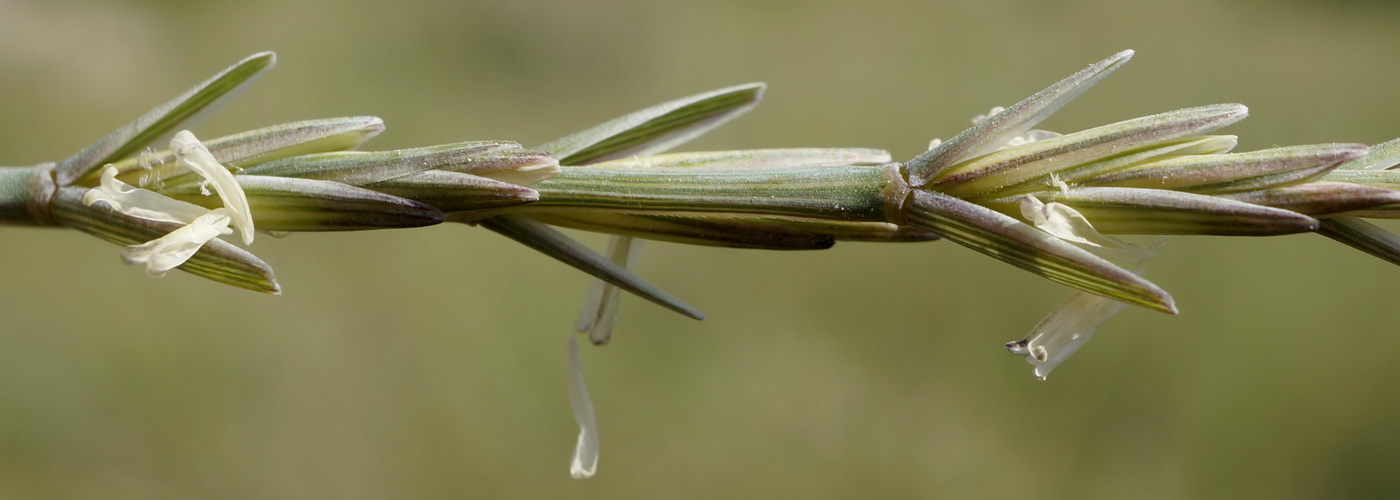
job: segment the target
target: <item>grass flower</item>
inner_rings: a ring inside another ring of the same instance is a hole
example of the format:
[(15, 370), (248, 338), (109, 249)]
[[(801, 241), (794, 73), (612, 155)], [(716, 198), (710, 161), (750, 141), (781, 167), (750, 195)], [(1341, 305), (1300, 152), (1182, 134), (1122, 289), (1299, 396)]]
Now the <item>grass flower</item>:
[(1058, 307), (1032, 329), (1026, 338), (1005, 344), (1011, 353), (1025, 357), (1028, 362), (1034, 366), (1034, 375), (1041, 380), (1045, 380), (1050, 371), (1080, 349), (1091, 337), (1097, 327), (1127, 306), (1123, 303), (1080, 291), (1064, 304)]
[(230, 224), (238, 228), (244, 244), (252, 244), (254, 230), (251, 211), (242, 188), (229, 171), (215, 160), (206, 147), (185, 129), (175, 134), (170, 143), (177, 162), (195, 172), (203, 181), (201, 185), (202, 194), (209, 195), (203, 185), (212, 185), (225, 206), (211, 210), (192, 204), (179, 201), (148, 190), (133, 187), (116, 179), (119, 170), (113, 166), (104, 167), (100, 185), (85, 192), (81, 200), (84, 205), (102, 204), (127, 216), (153, 221), (179, 223), (185, 225), (164, 236), (142, 244), (129, 246), (123, 256), (128, 263), (145, 264), (148, 273), (157, 278), (182, 264), (209, 241), (221, 235), (231, 233)]
[[(126, 247), (124, 258), (157, 277), (175, 268), (231, 286), (269, 293), (281, 292), (270, 265), (222, 237), (237, 232), (243, 245), (252, 244), (256, 230), (279, 232), (341, 231), (418, 227), (450, 222), (489, 229), (597, 278), (574, 329), (598, 346), (610, 341), (623, 290), (697, 320), (703, 313), (635, 274), (641, 239), (745, 249), (807, 250), (828, 248), (840, 241), (907, 242), (946, 240), (1074, 289), (1075, 295), (1007, 349), (1029, 361), (1040, 379), (1082, 347), (1098, 327), (1128, 304), (1176, 314), (1173, 297), (1144, 276), (1150, 250), (1116, 239), (1116, 235), (1267, 236), (1314, 232), (1400, 265), (1400, 238), (1364, 219), (1400, 217), (1400, 140), (1377, 145), (1315, 144), (1235, 153), (1236, 138), (1214, 132), (1244, 118), (1249, 110), (1241, 104), (1217, 104), (1171, 111), (1062, 134), (1036, 129), (1039, 124), (1128, 61), (1134, 52), (1123, 50), (1010, 106), (976, 117), (971, 127), (901, 163), (884, 150), (864, 148), (806, 148), (670, 153), (672, 149), (754, 108), (765, 90), (763, 83), (734, 86), (658, 104), (529, 149), (512, 141), (472, 141), (380, 152), (357, 150), (385, 127), (376, 117), (348, 117), (288, 123), (202, 141), (187, 129), (275, 63), (272, 53), (254, 54), (60, 162), (0, 169), (0, 224), (73, 228)], [(599, 427), (583, 378), (577, 334), (566, 339), (566, 372), (579, 435), (570, 470), (575, 478), (596, 473)], [(597, 253), (555, 226), (612, 234), (607, 254)], [(166, 151), (145, 150), (160, 138), (174, 135)]]

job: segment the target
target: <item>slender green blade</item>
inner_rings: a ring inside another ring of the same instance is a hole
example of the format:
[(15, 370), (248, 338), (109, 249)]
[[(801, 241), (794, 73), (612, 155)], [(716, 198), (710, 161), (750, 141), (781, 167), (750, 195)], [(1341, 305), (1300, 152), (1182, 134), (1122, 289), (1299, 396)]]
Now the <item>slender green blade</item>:
[[(288, 157), (355, 149), (367, 140), (383, 131), (385, 126), (380, 118), (371, 116), (358, 116), (305, 121), (281, 124), (208, 140), (201, 141), (218, 162), (232, 168), (237, 169)], [(177, 162), (172, 151), (167, 149), (124, 159), (113, 164), (123, 173), (122, 180), (133, 185), (152, 185), (177, 186), (184, 183), (203, 182), (202, 178)], [(99, 168), (78, 181), (77, 185), (96, 185), (100, 176)]]
[(750, 110), (761, 98), (765, 85), (761, 83), (751, 83), (716, 90), (663, 103), (614, 119), (534, 148), (551, 153), (563, 165), (582, 165), (635, 155), (642, 156), (663, 152), (693, 139)]
[(366, 185), (369, 189), (415, 200), (432, 205), (445, 212), (481, 210), (494, 209), (534, 202), (539, 198), (538, 192), (530, 188), (461, 172), (437, 170), (431, 170), (411, 174), (396, 178)]
[(1083, 185), (1179, 190), (1205, 194), (1220, 194), (1246, 192), (1292, 184), (1323, 175), (1344, 162), (1365, 156), (1368, 149), (1364, 144), (1319, 144), (1273, 148), (1254, 152), (1176, 157), (1146, 163), (1113, 173), (1084, 180)]
[(1396, 265), (1400, 265), (1400, 237), (1373, 224), (1355, 217), (1345, 216), (1341, 216), (1324, 219), (1318, 232), (1324, 236), (1342, 243)]
[(1241, 193), (1222, 195), (1220, 197), (1316, 216), (1345, 213), (1351, 213), (1384, 207), (1391, 208), (1400, 203), (1400, 191), (1374, 186), (1342, 182), (1314, 181), (1294, 185)]
[(1032, 195), (1046, 203), (1061, 203), (1074, 209), (1092, 223), (1095, 229), (1105, 234), (1259, 236), (1290, 234), (1315, 231), (1319, 225), (1316, 219), (1296, 212), (1229, 199), (1190, 193), (1138, 188), (1086, 188), (1038, 193)]
[(1347, 162), (1337, 168), (1337, 170), (1388, 170), (1400, 165), (1400, 138), (1373, 146), (1366, 156)]
[(638, 277), (625, 269), (543, 223), (519, 215), (502, 215), (481, 220), (478, 224), (578, 269), (652, 302), (697, 320), (705, 318), (702, 313)]
[(602, 212), (562, 211), (529, 214), (531, 218), (556, 226), (686, 244), (735, 248), (775, 250), (816, 250), (830, 248), (838, 241), (893, 242), (917, 242), (937, 240), (937, 235), (918, 228), (882, 222), (856, 222), (771, 216), (683, 215), (644, 215)]
[(263, 72), (275, 65), (275, 53), (262, 52), (250, 56), (118, 129), (85, 149), (61, 162), (56, 169), (56, 179), (60, 185), (66, 185), (100, 167), (134, 154), (143, 148), (182, 128), (186, 128), (220, 106), (244, 88)]
[(712, 168), (757, 169), (786, 167), (857, 166), (871, 166), (890, 163), (891, 155), (885, 150), (858, 148), (787, 148), (783, 149), (764, 149), (670, 153), (622, 158), (589, 165), (593, 168)]
[(242, 172), (246, 174), (320, 179), (361, 186), (434, 170), (445, 170), (470, 174), (522, 185), (533, 184), (558, 172), (558, 162), (545, 153), (521, 148), (519, 144), (507, 141), (470, 141), (434, 146), (375, 152), (338, 152), (299, 156), (272, 161), (247, 168)]
[[(1124, 121), (1001, 150), (947, 168), (928, 182), (925, 187), (959, 197), (996, 196), (1005, 188), (1037, 181), (1044, 185), (1051, 175), (1077, 176), (1086, 170), (1104, 171), (1101, 161), (1118, 156), (1141, 157), (1154, 156), (1134, 154), (1143, 148), (1151, 148), (1177, 139), (1202, 133), (1236, 122), (1247, 116), (1247, 107), (1237, 104), (1217, 104), (1183, 109)], [(1234, 145), (1232, 139), (1221, 145)]]
[[(752, 109), (761, 98), (765, 85), (761, 83), (752, 83), (712, 91), (666, 102), (617, 118), (534, 148), (550, 153), (563, 165), (584, 165), (629, 156), (643, 156), (663, 152), (693, 139)], [(583, 245), (543, 225), (539, 225), (537, 233), (552, 232), (553, 239), (539, 239), (526, 245), (564, 261), (559, 255), (575, 253), (574, 249), (588, 250)], [(486, 226), (518, 227), (523, 221), (489, 218), (481, 223)]]
[(1125, 50), (1076, 73), (998, 113), (985, 119), (949, 140), (911, 160), (908, 164), (911, 186), (921, 186), (943, 169), (964, 160), (994, 151), (1013, 137), (1026, 132), (1125, 63), (1133, 56), (1133, 51)]
[[(246, 175), (238, 175), (236, 179), (247, 196), (254, 222), (260, 230), (294, 232), (371, 230), (376, 229), (421, 227), (438, 224), (444, 220), (444, 215), (439, 209), (421, 202), (368, 189), (323, 180)], [(222, 206), (222, 201), (218, 197), (204, 196), (196, 186), (161, 193), (179, 200), (211, 208)]]
[[(1237, 145), (1237, 138), (1233, 136), (1198, 136), (1179, 139), (1107, 156), (1087, 163), (1053, 171), (1058, 181), (1070, 186), (1079, 184), (1081, 180), (1125, 169), (1143, 163), (1173, 156), (1216, 154), (1227, 153)], [(1035, 177), (1022, 182), (997, 189), (992, 196), (1005, 197), (1042, 191), (1050, 187), (1058, 187), (1056, 181), (1049, 175), (1039, 177)]]
[[(179, 224), (150, 221), (126, 216), (105, 206), (85, 206), (81, 201), (85, 189), (70, 187), (59, 188), (52, 205), (56, 216), (64, 225), (120, 245), (140, 244), (163, 236), (180, 227)], [(262, 293), (280, 294), (281, 290), (270, 266), (254, 255), (230, 243), (216, 238), (203, 245), (198, 252), (177, 269), (221, 283)]]
[(1353, 169), (1343, 170), (1339, 168), (1324, 175), (1320, 180), (1323, 181), (1342, 182), (1400, 191), (1400, 170), (1367, 170)]
[(778, 250), (810, 250), (831, 248), (836, 241), (832, 236), (815, 231), (778, 223), (771, 223), (759, 218), (708, 218), (677, 216), (654, 216), (601, 212), (561, 211), (531, 214), (531, 218), (552, 225), (590, 231), (685, 244), (734, 248)]
[(1177, 313), (1172, 298), (1161, 288), (1137, 275), (1070, 243), (1055, 237), (1046, 232), (990, 209), (939, 193), (916, 190), (909, 212), (909, 223), (979, 252), (1046, 278), (1096, 295), (1169, 313)]

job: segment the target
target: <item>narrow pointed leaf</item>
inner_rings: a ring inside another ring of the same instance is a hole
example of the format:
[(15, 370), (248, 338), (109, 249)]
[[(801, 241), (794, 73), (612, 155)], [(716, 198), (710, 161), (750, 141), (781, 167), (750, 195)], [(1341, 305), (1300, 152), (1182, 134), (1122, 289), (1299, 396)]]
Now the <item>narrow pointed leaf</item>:
[(1375, 209), (1400, 204), (1400, 191), (1380, 187), (1342, 182), (1315, 181), (1283, 187), (1225, 195), (1221, 197), (1272, 207), (1315, 216), (1335, 214), (1346, 212), (1352, 215), (1362, 215), (1369, 209)]
[(1092, 163), (1059, 172), (1060, 180), (1070, 184), (1076, 184), (1083, 180), (1130, 168), (1139, 165), (1168, 158), (1201, 155), (1210, 155), (1230, 153), (1238, 144), (1238, 137), (1233, 135), (1208, 135), (1187, 137), (1154, 145)]
[[(540, 146), (535, 148), (550, 153), (563, 165), (584, 165), (627, 156), (643, 156), (663, 152), (693, 139), (752, 109), (761, 98), (766, 86), (760, 82), (716, 90), (671, 101), (622, 116)], [(482, 225), (513, 226), (519, 221), (488, 219)]]
[(385, 130), (385, 125), (381, 118), (373, 116), (356, 116), (295, 122), (258, 129), (206, 142), (206, 146), (224, 163), (232, 167), (241, 168), (287, 157), (337, 151), (353, 150)]
[[(305, 121), (278, 125), (209, 140), (203, 142), (217, 161), (232, 168), (240, 168), (287, 157), (356, 149), (365, 141), (384, 130), (383, 121), (377, 117), (362, 116)], [(193, 173), (176, 163), (173, 153), (169, 149), (151, 153), (144, 153), (113, 164), (124, 174), (122, 180), (134, 185), (162, 185), (175, 186), (185, 182), (200, 181)], [(100, 174), (95, 172), (78, 181), (78, 184), (95, 184)]]
[(642, 156), (663, 152), (688, 141), (750, 110), (761, 98), (765, 85), (761, 83), (751, 83), (712, 91), (667, 102), (620, 117), (534, 148), (550, 153), (564, 165), (582, 165), (635, 155)]
[(1299, 182), (1319, 176), (1335, 168), (1342, 163), (1365, 155), (1368, 147), (1358, 144), (1323, 144), (1274, 148), (1255, 152), (1180, 157), (1147, 163), (1114, 173), (1085, 180), (1083, 185), (1126, 187), (1179, 190), (1207, 194), (1218, 194), (1253, 191)]
[(1373, 224), (1355, 217), (1344, 216), (1323, 219), (1319, 233), (1327, 237), (1357, 249), (1393, 264), (1400, 265), (1400, 237)]
[(182, 128), (188, 128), (206, 114), (213, 111), (244, 88), (263, 72), (275, 64), (275, 55), (271, 52), (261, 52), (248, 57), (173, 99), (148, 112), (59, 164), (55, 173), (59, 185), (66, 185), (100, 167), (129, 156)]
[[(235, 177), (248, 198), (255, 225), (263, 231), (341, 231), (419, 227), (438, 224), (444, 220), (443, 213), (438, 209), (424, 203), (367, 189), (323, 180), (245, 175)], [(221, 205), (217, 198), (202, 195), (196, 187), (162, 192), (176, 199), (213, 208)]]
[(797, 219), (772, 217), (766, 220), (773, 225), (808, 230), (833, 237), (838, 241), (861, 242), (915, 242), (932, 241), (940, 238), (937, 234), (915, 227), (882, 222), (857, 222), (809, 219)]
[(257, 165), (243, 170), (244, 174), (321, 179), (359, 186), (388, 180), (430, 170), (446, 170), (471, 174), (522, 185), (531, 184), (554, 174), (558, 169), (558, 162), (541, 152), (521, 148), (517, 143), (505, 141), (472, 141), (444, 145), (379, 152), (351, 152), (329, 153), (286, 158)]
[(500, 208), (538, 201), (538, 193), (530, 188), (464, 173), (451, 171), (431, 170), (365, 185), (370, 189), (419, 201), (436, 207), (444, 212), (483, 210)]
[[(1327, 173), (1322, 178), (1323, 182), (1335, 181), (1378, 189), (1400, 192), (1400, 170), (1390, 169), (1385, 170), (1369, 169), (1352, 169), (1344, 170), (1338, 169)], [(1359, 217), (1395, 219), (1400, 217), (1400, 204), (1393, 203), (1384, 205), (1357, 210), (1347, 213), (1347, 215)]]
[[(135, 245), (156, 239), (179, 228), (179, 224), (152, 221), (129, 217), (104, 206), (85, 206), (81, 201), (85, 189), (66, 187), (59, 189), (53, 204), (55, 214), (64, 225), (120, 245)], [(205, 244), (196, 254), (177, 269), (221, 283), (262, 293), (280, 294), (280, 289), (270, 266), (252, 254), (232, 244), (219, 239), (214, 239)]]
[(1051, 280), (1097, 295), (1173, 314), (1177, 311), (1169, 294), (1152, 283), (1135, 274), (1074, 245), (999, 212), (939, 193), (916, 190), (909, 213), (909, 224), (936, 233), (949, 240)]
[(708, 218), (673, 216), (655, 216), (583, 211), (561, 211), (532, 214), (531, 218), (551, 225), (604, 233), (686, 244), (735, 248), (779, 250), (807, 250), (831, 248), (836, 240), (832, 236), (809, 230), (764, 221), (756, 218)]
[(1103, 170), (1090, 165), (1095, 162), (1158, 145), (1164, 142), (1199, 134), (1233, 123), (1247, 116), (1247, 107), (1237, 104), (1221, 104), (1184, 109), (1125, 121), (1001, 150), (945, 169), (927, 183), (925, 187), (963, 198), (998, 195), (1006, 187), (1048, 179), (1050, 175), (1063, 171), (1070, 175), (1080, 169)]
[(1217, 154), (1227, 153), (1237, 145), (1237, 138), (1233, 136), (1203, 136), (1185, 138), (1152, 145), (1109, 156), (1083, 164), (1053, 171), (1053, 177), (1049, 175), (1031, 178), (1016, 184), (997, 189), (992, 196), (1003, 197), (1042, 191), (1059, 187), (1055, 181), (1071, 186), (1079, 184), (1082, 180), (1129, 168), (1152, 161), (1178, 156)]
[(703, 314), (617, 265), (583, 245), (545, 224), (518, 215), (502, 215), (479, 221), (480, 225), (514, 240), (584, 272), (615, 285), (622, 289), (694, 319), (704, 319)]
[(1025, 99), (997, 114), (986, 118), (971, 128), (908, 162), (911, 186), (921, 186), (934, 177), (943, 169), (964, 160), (994, 151), (1011, 138), (1026, 132), (1115, 70), (1132, 57), (1133, 51), (1127, 50), (1118, 53), (1083, 70)]
[(1352, 169), (1346, 170), (1337, 169), (1327, 173), (1319, 180), (1323, 181), (1340, 182), (1357, 184), (1393, 190), (1400, 190), (1400, 170), (1377, 170), (1373, 169), (1367, 170)]
[(853, 222), (766, 216), (732, 216), (699, 214), (671, 215), (638, 215), (602, 212), (561, 211), (533, 213), (529, 217), (552, 225), (603, 233), (625, 235), (654, 240), (696, 245), (769, 250), (816, 250), (829, 248), (839, 241), (892, 242), (916, 242), (937, 240), (937, 235), (919, 228), (880, 222)]
[(793, 148), (788, 149), (735, 150), (731, 151), (674, 153), (629, 157), (592, 164), (589, 168), (716, 168), (720, 167), (757, 169), (777, 167), (806, 167), (863, 165), (870, 166), (888, 163), (892, 160), (890, 154), (883, 150), (858, 148)]
[(1246, 236), (1280, 235), (1315, 231), (1319, 225), (1316, 219), (1292, 211), (1199, 194), (1140, 188), (1086, 188), (1032, 194), (1045, 203), (1058, 202), (1073, 208), (1091, 222), (1096, 230), (1105, 234), (1205, 235)]
[(1400, 165), (1400, 139), (1395, 139), (1372, 147), (1367, 155), (1345, 163), (1336, 169), (1340, 170), (1388, 170)]

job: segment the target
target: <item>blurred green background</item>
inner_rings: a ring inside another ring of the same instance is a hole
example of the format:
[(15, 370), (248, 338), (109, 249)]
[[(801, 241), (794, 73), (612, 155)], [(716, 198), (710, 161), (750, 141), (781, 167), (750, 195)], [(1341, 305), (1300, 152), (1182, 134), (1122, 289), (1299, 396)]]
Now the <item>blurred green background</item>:
[[(1176, 296), (1180, 316), (1130, 310), (1102, 327), (1094, 341), (1043, 383), (1005, 349), (1071, 292), (952, 244), (844, 244), (825, 252), (779, 253), (649, 244), (640, 272), (710, 314), (693, 322), (638, 300), (626, 300), (613, 345), (584, 351), (584, 363), (602, 424), (603, 453), (598, 477), (579, 483), (566, 474), (576, 432), (563, 383), (563, 345), (587, 282), (582, 275), (483, 230), (447, 226), (405, 231), (260, 237), (252, 250), (276, 267), (286, 295), (263, 297), (177, 273), (158, 281), (119, 263), (119, 248), (70, 230), (0, 230), (0, 317), (0, 498), (969, 498), (1385, 498), (1400, 492), (1400, 436), (1390, 430), (1400, 414), (1400, 316), (1394, 300), (1400, 269), (1313, 235), (1262, 239), (1172, 238), (1147, 273)], [(694, 150), (797, 146), (877, 146), (911, 158), (933, 137), (950, 137), (993, 105), (1006, 105), (1119, 49), (1138, 49), (1137, 59), (1041, 127), (1066, 132), (1179, 107), (1244, 101), (1254, 117), (1232, 128), (1244, 150), (1311, 142), (1380, 142), (1400, 135), (1400, 5), (1382, 1), (781, 1), (723, 0), (690, 3), (607, 1), (376, 2), (257, 0), (235, 2), (0, 0), (0, 161), (18, 165), (59, 159), (249, 53), (276, 49), (280, 65), (196, 132), (204, 138), (292, 120), (363, 114), (382, 116), (390, 129), (368, 147), (382, 149), (477, 139), (510, 139), (533, 145), (655, 102), (740, 82), (767, 81), (770, 93), (758, 110), (687, 147)]]

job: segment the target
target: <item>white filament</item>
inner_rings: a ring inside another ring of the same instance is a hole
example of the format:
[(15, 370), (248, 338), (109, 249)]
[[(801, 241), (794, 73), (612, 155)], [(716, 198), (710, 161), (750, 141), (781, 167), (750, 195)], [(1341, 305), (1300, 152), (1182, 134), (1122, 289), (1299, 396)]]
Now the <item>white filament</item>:
[(214, 238), (232, 232), (228, 227), (231, 220), (229, 213), (226, 209), (216, 209), (196, 218), (194, 221), (159, 238), (140, 245), (130, 245), (123, 253), (124, 260), (130, 264), (145, 264), (147, 273), (154, 277), (161, 277), (170, 270), (181, 265), (191, 257), (204, 245)]
[(1033, 328), (1025, 339), (1007, 344), (1008, 349), (1014, 354), (1022, 355), (1034, 368), (1034, 375), (1043, 381), (1053, 369), (1072, 355), (1088, 341), (1099, 326), (1125, 307), (1125, 303), (1083, 292), (1079, 292), (1055, 309)]
[[(1078, 292), (1067, 301), (1053, 310), (1022, 340), (1005, 344), (1009, 351), (1024, 358), (1034, 366), (1034, 375), (1043, 381), (1052, 370), (1076, 352), (1090, 339), (1097, 328), (1125, 307), (1123, 302), (1084, 292)], [(1100, 234), (1086, 218), (1072, 207), (1058, 202), (1045, 203), (1029, 195), (1019, 198), (1023, 217), (1036, 227), (1063, 240), (1074, 243), (1102, 257), (1117, 261), (1141, 275), (1142, 264), (1153, 257), (1151, 250)], [(1058, 188), (1067, 189), (1057, 178), (1052, 178)]]
[(174, 135), (170, 143), (170, 147), (179, 163), (200, 175), (217, 192), (225, 208), (230, 210), (233, 225), (239, 230), (242, 241), (246, 244), (251, 244), (254, 238), (254, 228), (250, 209), (245, 193), (230, 170), (219, 163), (205, 146), (189, 130), (182, 130)]
[(595, 475), (599, 453), (599, 443), (596, 416), (583, 377), (578, 343), (575, 336), (569, 335), (566, 345), (566, 366), (571, 404), (575, 419), (580, 428), (580, 432), (570, 466), (570, 475), (576, 479), (585, 479)]
[(116, 167), (109, 165), (103, 170), (99, 186), (84, 192), (81, 202), (85, 205), (103, 204), (126, 215), (147, 220), (188, 224), (200, 216), (208, 213), (209, 209), (167, 197), (158, 193), (126, 184), (116, 178), (118, 171)]
[[(619, 288), (596, 278), (591, 285), (579, 318), (575, 324), (575, 330), (582, 333), (587, 333), (591, 342), (598, 345), (607, 343), (610, 339), (613, 326), (616, 320), (621, 296)], [(607, 254), (610, 261), (627, 270), (631, 270), (639, 259), (642, 240), (626, 236), (613, 236), (609, 241)]]

